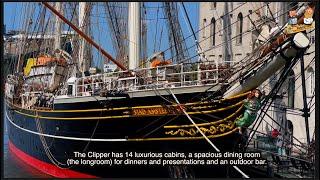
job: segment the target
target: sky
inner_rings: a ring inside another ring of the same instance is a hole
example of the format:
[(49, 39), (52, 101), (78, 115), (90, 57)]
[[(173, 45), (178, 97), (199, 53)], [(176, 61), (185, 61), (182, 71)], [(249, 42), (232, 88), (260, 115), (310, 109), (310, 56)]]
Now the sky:
[[(144, 6), (148, 7), (147, 14), (148, 24), (147, 29), (148, 27), (147, 38), (148, 56), (152, 55), (154, 51), (154, 47), (156, 43), (156, 51), (158, 50), (160, 33), (160, 27), (166, 27), (166, 21), (163, 19), (159, 19), (158, 22), (157, 39), (155, 39), (156, 27), (155, 29), (157, 14), (157, 7), (162, 6), (162, 2), (146, 2)], [(4, 22), (6, 26), (6, 31), (14, 30), (18, 30), (21, 26), (20, 26), (23, 19), (22, 15), (26, 13), (23, 8), (25, 3), (19, 2), (4, 2)], [(115, 52), (112, 46), (111, 38), (108, 34), (108, 28), (105, 17), (101, 17), (96, 20), (99, 22), (103, 22), (96, 28), (92, 28), (94, 39), (99, 44), (108, 52), (115, 57)], [(183, 33), (184, 37), (190, 36), (186, 41), (186, 46), (189, 47), (195, 44), (195, 39), (191, 36), (191, 31), (190, 27), (187, 23), (182, 7), (181, 2), (178, 2), (179, 16), (180, 23)], [(199, 2), (184, 2), (187, 11), (193, 28), (196, 32), (198, 30), (199, 12), (198, 14)], [(164, 50), (169, 47), (168, 38), (168, 33), (165, 28), (162, 35), (163, 39), (161, 42), (160, 50)], [(103, 59), (95, 50), (94, 55), (94, 66), (102, 67)], [(35, 12), (41, 6), (38, 2), (34, 2), (35, 6)], [(159, 11), (158, 17), (165, 17), (161, 8)], [(195, 49), (190, 49), (189, 54), (193, 55), (196, 52)], [(166, 58), (171, 57), (169, 51), (166, 52)], [(65, 29), (68, 28), (65, 24)], [(36, 17), (34, 17), (35, 22)]]

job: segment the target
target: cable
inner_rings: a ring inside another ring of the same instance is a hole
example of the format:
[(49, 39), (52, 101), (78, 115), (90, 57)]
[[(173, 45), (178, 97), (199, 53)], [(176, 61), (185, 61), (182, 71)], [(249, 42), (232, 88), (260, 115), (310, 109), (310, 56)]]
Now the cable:
[[(228, 28), (228, 27), (233, 25), (237, 23), (237, 21), (233, 23), (217, 32), (216, 33), (209, 36), (200, 41), (199, 43), (205, 41), (210, 38), (211, 38), (211, 36), (215, 35), (220, 32), (223, 32), (224, 29)], [(251, 29), (247, 31), (242, 33), (243, 34), (239, 34), (230, 39), (230, 41), (231, 41), (238, 37), (243, 35), (244, 33), (245, 35), (250, 33), (254, 28), (251, 28)], [(219, 47), (228, 42), (224, 42), (220, 43), (220, 44), (213, 47), (209, 48), (202, 52), (206, 52)], [(193, 47), (195, 47), (195, 45), (193, 45), (187, 48), (188, 49), (189, 49)], [(287, 12), (284, 13), (278, 16), (279, 17), (287, 13)], [(195, 56), (189, 58), (186, 60), (191, 59), (194, 57), (197, 57)], [(248, 14), (248, 15), (243, 18), (245, 18), (249, 16), (251, 14)], [(258, 9), (261, 9), (263, 7), (265, 6), (263, 6)], [(273, 37), (270, 37), (270, 41), (272, 38)], [(284, 24), (283, 27), (285, 26)], [(282, 31), (284, 30), (283, 28)]]
[[(175, 100), (177, 104), (193, 125), (197, 128), (198, 132), (200, 132), (200, 133), (213, 148), (218, 152), (220, 152), (220, 151), (201, 130), (188, 114), (186, 111), (181, 105), (179, 101), (176, 97), (171, 90), (172, 89), (168, 89)], [(248, 178), (250, 177), (247, 175), (236, 166), (233, 166), (243, 177)]]
[[(237, 63), (237, 64), (241, 62), (243, 60), (247, 58), (246, 56), (245, 58), (241, 60), (238, 62)], [(280, 31), (276, 34), (280, 34), (282, 32)], [(260, 52), (258, 50), (254, 52)], [(260, 46), (259, 48), (263, 47), (264, 46)], [(215, 86), (216, 85), (212, 86), (211, 88)], [(267, 40), (265, 43), (268, 42)], [(285, 26), (284, 24), (283, 27)], [(211, 49), (210, 47), (209, 50)], [(254, 62), (253, 60), (252, 62)], [(270, 38), (271, 40), (271, 37)], [(236, 79), (235, 78), (235, 80), (236, 80)], [(231, 81), (231, 83), (232, 83), (232, 82)], [(209, 89), (210, 89), (210, 88), (209, 87)]]
[[(266, 112), (268, 111), (263, 111), (263, 110), (261, 111), (267, 115), (265, 116), (268, 116), (272, 121), (273, 122), (281, 128), (283, 129), (287, 129), (286, 128), (282, 126), (283, 125), (279, 123)], [(294, 136), (293, 136), (293, 132), (291, 133), (287, 131), (286, 133), (287, 133), (291, 136), (294, 138), (292, 139), (294, 139), (301, 144), (300, 147), (304, 147), (303, 143), (297, 138)], [(275, 128), (267, 121), (263, 119), (261, 119), (274, 129), (277, 129)], [(254, 131), (254, 130), (252, 127), (251, 129)]]
[[(289, 70), (297, 63), (298, 57), (299, 57), (303, 54), (299, 53), (290, 64), (287, 64), (287, 68), (284, 68), (282, 73), (280, 79), (273, 88), (271, 92), (266, 98), (266, 99), (270, 99), (276, 93), (278, 92), (285, 79), (289, 73)], [(256, 129), (260, 126), (261, 123), (264, 117), (267, 113), (265, 112), (264, 114), (260, 113), (258, 117), (256, 119), (255, 123), (253, 125), (253, 129)], [(251, 139), (254, 135), (256, 131), (252, 131), (254, 132), (251, 132), (248, 140), (245, 146), (245, 150), (248, 145)], [(261, 108), (262, 110), (266, 107), (267, 107), (266, 109), (267, 111), (271, 104), (270, 102), (268, 106), (267, 103)], [(261, 120), (259, 122), (258, 121), (261, 116)], [(255, 127), (257, 123), (259, 124), (257, 126), (256, 128)], [(275, 93), (273, 93), (274, 91)]]
[(181, 2), (185, 15), (187, 19), (188, 23), (190, 29), (189, 30), (191, 29), (192, 33), (193, 36), (198, 48), (197, 47), (198, 51), (202, 49), (200, 46), (200, 44), (198, 42), (197, 38), (195, 34), (195, 32), (193, 28), (189, 17), (187, 11), (183, 2)]
[[(233, 9), (233, 11), (231, 11), (223, 15), (219, 18), (216, 20), (221, 19), (225, 16), (231, 13), (242, 6), (248, 2), (246, 2), (242, 4), (237, 7), (238, 8)], [(196, 31), (194, 32), (197, 33), (198, 33), (204, 29), (211, 25), (211, 23), (203, 27)], [(190, 35), (183, 39), (185, 40), (193, 36), (192, 34)], [(171, 47), (168, 48), (163, 51), (164, 52), (165, 52), (171, 48)]]
[(156, 19), (156, 27), (155, 25), (156, 30), (154, 40), (154, 47), (153, 52), (155, 52), (156, 48), (156, 38), (158, 30), (158, 23), (159, 9), (160, 4), (158, 4), (157, 14)]
[[(242, 59), (234, 64), (234, 66), (239, 65), (237, 64), (244, 63), (242, 62), (248, 58), (253, 57), (254, 57), (256, 53), (260, 52), (258, 50), (254, 52), (248, 57), (249, 56), (247, 56)], [(238, 71), (234, 71), (230, 76), (229, 74), (229, 78), (231, 77), (233, 77), (237, 72), (238, 74)], [(228, 83), (228, 84), (232, 84), (237, 81), (238, 81), (238, 78), (234, 79), (233, 81), (229, 82)], [(217, 85), (214, 85), (212, 86), (206, 90), (206, 92), (216, 86)], [(206, 98), (203, 100), (205, 100), (215, 95), (216, 92)], [(257, 60), (261, 58), (257, 58), (256, 60), (250, 62), (250, 64), (253, 62), (257, 61)], [(265, 44), (269, 41), (265, 41), (264, 44)], [(258, 47), (260, 48), (264, 47), (262, 46)], [(247, 71), (248, 72), (250, 69), (247, 70)], [(225, 70), (222, 71), (222, 72), (223, 73)], [(227, 80), (228, 78), (224, 78)], [(268, 60), (267, 58), (265, 61)], [(251, 68), (252, 70), (252, 67)]]

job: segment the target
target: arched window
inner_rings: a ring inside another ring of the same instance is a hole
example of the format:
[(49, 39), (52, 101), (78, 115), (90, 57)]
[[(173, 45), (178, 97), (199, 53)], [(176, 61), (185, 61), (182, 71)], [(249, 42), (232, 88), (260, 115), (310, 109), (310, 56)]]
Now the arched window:
[(215, 2), (211, 2), (211, 10), (217, 9), (216, 8), (217, 3)]
[(312, 97), (314, 92), (315, 80), (315, 76), (314, 69), (311, 67), (309, 67), (306, 72), (306, 93), (307, 97)]
[(295, 75), (292, 69), (289, 73), (288, 82), (288, 107), (293, 108), (294, 108), (295, 91)]
[[(245, 22), (247, 22), (247, 27), (250, 31), (252, 28), (252, 24), (249, 20)], [(252, 17), (253, 10), (252, 12), (252, 10), (248, 10), (249, 16)]]
[(287, 120), (287, 130), (288, 134), (287, 132), (287, 137), (286, 137), (289, 143), (287, 144), (290, 145), (286, 148), (288, 148), (288, 155), (292, 154), (291, 153), (293, 141), (293, 131), (294, 129), (293, 124), (291, 120)]
[(236, 36), (237, 34), (236, 43), (237, 44), (242, 44), (242, 40), (243, 26), (243, 17), (242, 13), (239, 13), (237, 19)]
[(213, 46), (215, 46), (215, 42), (216, 32), (216, 21), (213, 17), (211, 20), (210, 30), (211, 42), (212, 47)]
[(205, 29), (206, 25), (206, 19), (203, 19), (203, 24), (202, 29), (203, 37), (206, 37), (206, 32), (205, 34), (206, 27)]

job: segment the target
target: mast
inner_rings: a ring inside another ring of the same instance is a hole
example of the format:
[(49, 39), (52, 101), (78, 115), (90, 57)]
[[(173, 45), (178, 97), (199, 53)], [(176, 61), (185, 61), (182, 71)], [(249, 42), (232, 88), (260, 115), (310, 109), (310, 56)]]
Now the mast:
[[(173, 63), (174, 62), (179, 63), (183, 61), (189, 56), (187, 47), (186, 46), (185, 42), (179, 21), (179, 17), (177, 3), (175, 2), (165, 2), (163, 3), (164, 7), (164, 12), (167, 19), (168, 31), (169, 37), (170, 49)], [(190, 60), (186, 61), (189, 62)]]
[[(61, 20), (56, 15), (55, 20), (55, 28), (54, 45), (54, 50), (56, 49), (60, 49), (61, 45)], [(55, 5), (56, 10), (63, 15), (62, 6), (62, 2), (56, 2)]]
[(105, 10), (107, 13), (107, 22), (109, 27), (109, 31), (111, 35), (112, 40), (112, 44), (114, 48), (116, 51), (116, 59), (122, 63), (127, 67), (128, 67), (128, 43), (129, 45), (128, 39), (122, 37), (127, 37), (128, 25), (128, 11), (127, 6), (128, 8), (128, 3), (126, 2), (107, 2), (103, 5), (105, 5)]
[(52, 7), (49, 3), (45, 2), (41, 2), (41, 3), (61, 19), (73, 29), (83, 38), (89, 43), (93, 46), (100, 52), (109, 60), (110, 60), (117, 65), (120, 69), (125, 70), (127, 70), (123, 64), (117, 61), (108, 53), (100, 46), (88, 36), (84, 33), (78, 28), (63, 16)]
[[(79, 54), (78, 59), (79, 57), (79, 69), (82, 74), (86, 71), (88, 71), (91, 64), (91, 56), (90, 47), (88, 43), (83, 39), (80, 39)], [(80, 30), (86, 34), (88, 34), (89, 33), (90, 15), (91, 8), (90, 3), (84, 2), (79, 2), (79, 26)]]
[(132, 70), (137, 68), (138, 66), (139, 68), (140, 50), (140, 28), (141, 30), (140, 21), (140, 2), (129, 2), (129, 9), (128, 22), (129, 42), (129, 70)]

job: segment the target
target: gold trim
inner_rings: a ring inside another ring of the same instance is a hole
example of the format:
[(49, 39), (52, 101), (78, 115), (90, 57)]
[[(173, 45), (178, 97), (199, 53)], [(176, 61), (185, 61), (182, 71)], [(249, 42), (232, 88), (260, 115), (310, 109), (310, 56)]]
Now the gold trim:
[[(26, 116), (43, 119), (48, 119), (65, 120), (85, 120), (100, 119), (98, 120), (105, 119), (110, 119), (115, 118), (113, 119), (120, 118), (137, 117), (141, 117), (156, 116), (160, 116), (158, 115), (151, 115), (153, 114), (142, 116), (125, 115), (119, 116), (107, 116), (101, 117), (103, 116), (97, 117), (76, 117), (72, 118), (56, 117), (40, 116), (36, 116), (29, 114), (23, 113), (19, 111), (15, 110), (15, 112)], [(208, 111), (190, 112), (187, 114), (206, 114), (210, 113), (217, 112), (230, 109), (237, 106), (241, 104), (243, 102), (240, 102), (234, 105), (226, 107), (228, 108), (223, 108), (215, 110)], [(165, 114), (168, 115), (178, 115), (176, 114)], [(39, 112), (37, 111), (36, 111), (34, 112)]]
[(133, 117), (129, 115), (117, 116), (113, 116), (97, 117), (89, 117), (73, 118), (69, 118), (55, 117), (39, 116), (32, 115), (20, 112), (15, 110), (15, 112), (20, 114), (23, 115), (35, 118), (43, 119), (56, 120), (92, 120), (109, 119), (124, 118)]
[(191, 112), (187, 113), (190, 115), (195, 114), (200, 114), (198, 113), (204, 114), (216, 112), (227, 110), (231, 109), (240, 105), (244, 102), (241, 101), (233, 105), (227, 107), (214, 110), (205, 111)]
[[(6, 101), (7, 103), (17, 108), (27, 111), (33, 111), (53, 113), (57, 113), (61, 112), (65, 113), (70, 112), (87, 112), (104, 111), (123, 110), (137, 109), (142, 108), (147, 108), (160, 107), (164, 107), (161, 105), (145, 106), (127, 107), (113, 108), (99, 109), (95, 109), (77, 110), (44, 110), (30, 109), (26, 109), (13, 104), (7, 100)], [(247, 95), (249, 93), (242, 93), (244, 94), (237, 95), (232, 97), (219, 100), (215, 101), (217, 102), (221, 102), (234, 99)], [(185, 106), (201, 104), (207, 104), (211, 102), (205, 101), (203, 102), (199, 101), (201, 102), (187, 103), (183, 105)], [(179, 105), (167, 105), (170, 107), (176, 107)]]
[(222, 99), (223, 101), (226, 100), (230, 100), (238, 98), (249, 94), (251, 92), (245, 92), (247, 93), (243, 93), (238, 95), (233, 96), (229, 98)]
[[(217, 121), (207, 123), (195, 124), (198, 126), (203, 126), (217, 124), (225, 121), (233, 117), (241, 111), (243, 107), (243, 104), (237, 111), (225, 118)], [(192, 124), (190, 125), (176, 125), (164, 126), (165, 129), (170, 128), (183, 128), (188, 127), (192, 127), (196, 126)]]
[[(220, 133), (224, 133), (227, 130), (231, 130), (235, 127), (235, 123), (231, 121), (230, 121), (225, 124), (220, 124), (217, 126), (212, 125), (209, 127), (208, 128), (204, 127), (200, 127), (200, 130), (205, 134), (214, 135), (220, 132)], [(166, 131), (165, 134), (168, 135), (177, 136), (175, 135), (184, 136), (195, 136), (201, 133), (195, 128), (183, 129), (179, 128), (181, 129), (175, 130)]]
[[(177, 137), (161, 138), (152, 138), (136, 139), (128, 139), (128, 141), (160, 141), (167, 140), (165, 141), (172, 140), (191, 140), (204, 139), (204, 137), (202, 136), (198, 137)], [(207, 138), (215, 138), (225, 136), (233, 133), (239, 130), (237, 129), (239, 128), (235, 128), (231, 131), (229, 131), (225, 133), (221, 134), (207, 136)]]

